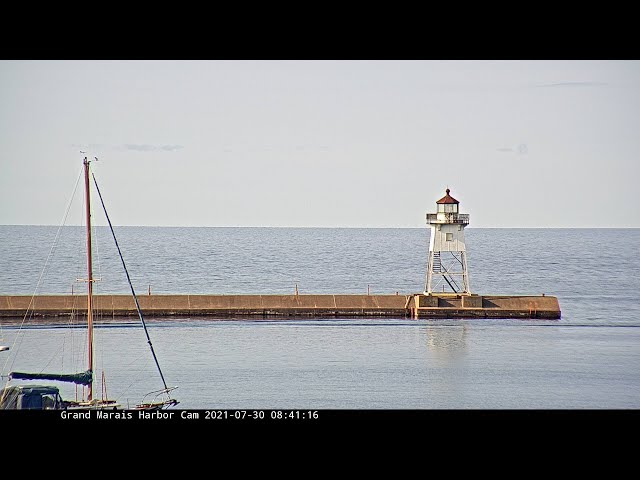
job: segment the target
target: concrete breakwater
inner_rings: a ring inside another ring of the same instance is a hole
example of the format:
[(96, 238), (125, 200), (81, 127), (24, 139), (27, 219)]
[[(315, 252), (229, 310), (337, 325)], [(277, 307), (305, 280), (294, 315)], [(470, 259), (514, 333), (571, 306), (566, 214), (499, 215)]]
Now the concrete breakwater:
[[(322, 295), (142, 295), (138, 297), (141, 310), (145, 315), (155, 317), (169, 316), (256, 317), (379, 317), (414, 318), (532, 318), (559, 319), (561, 314), (558, 299), (552, 296), (509, 296), (440, 294), (432, 295), (415, 294), (399, 295)], [(85, 311), (87, 307), (87, 298), (83, 295), (41, 295), (37, 296), (15, 295), (11, 296), (0, 296), (0, 317), (23, 317), (27, 312), (34, 317), (62, 317)], [(94, 311), (101, 315), (120, 316), (137, 315), (134, 301), (130, 295), (94, 295), (93, 300)]]

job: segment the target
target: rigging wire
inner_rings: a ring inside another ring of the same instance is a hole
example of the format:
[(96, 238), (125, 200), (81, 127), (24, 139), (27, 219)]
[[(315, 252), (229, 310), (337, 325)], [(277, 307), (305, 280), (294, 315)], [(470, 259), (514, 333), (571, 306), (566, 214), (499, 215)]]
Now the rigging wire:
[[(83, 235), (72, 235), (71, 241), (77, 242), (72, 251), (78, 255), (72, 259), (75, 269), (75, 280), (72, 284), (71, 293), (71, 301), (70, 314), (65, 326), (65, 334), (63, 338), (60, 371), (65, 371), (64, 367), (65, 361), (65, 350), (67, 350), (69, 359), (68, 365), (69, 371), (74, 372), (80, 371), (86, 362), (86, 349), (76, 347), (78, 336), (82, 336), (82, 332), (77, 327), (81, 326), (80, 322), (81, 318), (80, 311), (78, 307), (78, 298), (82, 297), (76, 293), (73, 289), (74, 284), (82, 281), (83, 273), (83, 262), (79, 259), (86, 258), (80, 254), (84, 249), (86, 254), (86, 243), (83, 239)], [(84, 231), (85, 217), (84, 212), (87, 199), (83, 195), (82, 204), (83, 208), (79, 210), (78, 232)], [(77, 385), (75, 385), (76, 399), (77, 401)], [(69, 338), (69, 348), (66, 348), (67, 342)], [(84, 345), (82, 341), (79, 342), (80, 347)], [(80, 176), (83, 174), (81, 168)]]
[[(130, 391), (131, 387), (135, 384), (139, 384), (147, 372), (143, 368), (148, 367), (149, 363), (148, 356), (140, 354), (126, 365), (128, 372), (133, 372), (133, 369), (129, 367), (138, 366), (137, 376), (132, 375), (130, 384), (122, 389), (122, 391), (113, 396), (116, 402), (121, 403), (123, 397)], [(145, 364), (139, 364), (141, 359)]]
[(114, 231), (109, 217), (99, 188), (95, 176), (92, 171), (93, 178), (105, 215), (105, 216), (112, 234), (116, 247), (124, 269), (136, 307), (137, 312), (143, 326), (147, 340), (149, 346), (159, 373), (163, 383), (165, 390), (169, 390), (165, 380), (153, 347), (139, 304), (138, 300), (125, 263)]
[[(50, 260), (57, 246), (61, 233), (63, 227), (66, 223), (67, 218), (76, 193), (79, 182), (82, 175), (82, 168), (81, 168), (74, 186), (72, 194), (65, 211), (62, 222), (59, 226), (52, 245), (46, 259), (40, 274), (33, 294), (32, 295), (26, 311), (23, 317), (12, 345), (11, 349), (15, 352), (15, 347), (18, 343), (18, 339), (20, 339), (19, 345), (21, 345), (24, 335), (21, 335), (23, 327), (27, 320), (27, 317), (31, 319), (33, 315), (32, 307), (36, 296), (39, 290), (46, 270)], [(15, 354), (5, 360), (2, 370), (4, 373), (10, 358), (12, 359), (9, 370), (13, 369), (13, 367), (17, 358), (17, 354)], [(9, 380), (7, 380), (8, 385)]]
[[(104, 344), (102, 334), (98, 328), (94, 328), (93, 335), (94, 350), (97, 354), (94, 358), (94, 368), (95, 378), (102, 378), (102, 388), (104, 388)], [(93, 283), (93, 296), (97, 295), (100, 289), (97, 283), (102, 277), (100, 250), (100, 241), (97, 228), (95, 222), (91, 222), (92, 234), (92, 243), (95, 248), (95, 256), (93, 257), (97, 266), (98, 276), (93, 275), (91, 280)], [(93, 313), (94, 317), (94, 323), (101, 323), (103, 319), (103, 312), (96, 309), (96, 303), (94, 303)], [(90, 214), (91, 218), (95, 218), (94, 211), (94, 203), (90, 203)], [(97, 364), (99, 360), (100, 365)]]

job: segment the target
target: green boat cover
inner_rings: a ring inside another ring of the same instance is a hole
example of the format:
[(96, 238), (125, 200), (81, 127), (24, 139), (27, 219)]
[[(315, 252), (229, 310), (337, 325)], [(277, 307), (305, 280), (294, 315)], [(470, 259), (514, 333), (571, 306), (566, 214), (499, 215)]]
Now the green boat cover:
[(88, 370), (84, 372), (73, 374), (61, 374), (39, 373), (34, 373), (12, 372), (9, 375), (9, 379), (39, 379), (75, 383), (81, 385), (90, 385), (92, 381), (92, 370)]

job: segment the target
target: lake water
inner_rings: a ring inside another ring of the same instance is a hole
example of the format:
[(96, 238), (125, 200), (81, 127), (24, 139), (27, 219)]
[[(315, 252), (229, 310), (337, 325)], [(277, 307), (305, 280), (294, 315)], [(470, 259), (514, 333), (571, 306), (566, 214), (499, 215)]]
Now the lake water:
[[(563, 319), (554, 321), (526, 320), (292, 319), (283, 320), (241, 319), (234, 321), (200, 318), (148, 319), (150, 334), (168, 383), (179, 387), (175, 392), (181, 408), (316, 409), (603, 409), (640, 407), (640, 264), (640, 229), (470, 229), (466, 230), (471, 290), (481, 294), (545, 294), (558, 296)], [(229, 228), (182, 228), (116, 227), (117, 236), (138, 293), (278, 294), (293, 293), (296, 283), (300, 293), (348, 293), (405, 294), (423, 291), (429, 229)], [(76, 279), (85, 277), (83, 231), (79, 227), (64, 227), (45, 271), (40, 275), (57, 233), (57, 227), (0, 226), (0, 294), (66, 293), (83, 291), (87, 286)], [(139, 401), (144, 393), (162, 388), (142, 330), (132, 319), (101, 318), (96, 333), (96, 369), (105, 371), (108, 395), (126, 405)], [(76, 325), (29, 326), (21, 330), (4, 322), (0, 343), (14, 348), (0, 354), (3, 375), (12, 370), (83, 371), (85, 332)], [(96, 293), (127, 293), (128, 289), (107, 228), (97, 227), (94, 274), (102, 280), (96, 284)], [(74, 386), (61, 385), (65, 398), (74, 397)]]

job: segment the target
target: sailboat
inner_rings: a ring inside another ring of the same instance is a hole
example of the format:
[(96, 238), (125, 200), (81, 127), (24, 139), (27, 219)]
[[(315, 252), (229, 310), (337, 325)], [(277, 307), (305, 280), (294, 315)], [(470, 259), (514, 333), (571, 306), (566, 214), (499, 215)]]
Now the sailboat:
[[(140, 306), (119, 246), (98, 185), (94, 175), (90, 171), (90, 162), (86, 156), (83, 160), (85, 199), (87, 287), (87, 367), (85, 371), (71, 374), (53, 373), (33, 373), (14, 371), (9, 373), (7, 386), (0, 390), (0, 409), (118, 409), (122, 407), (117, 401), (106, 398), (104, 387), (102, 397), (98, 399), (94, 391), (94, 327), (93, 304), (93, 284), (95, 280), (93, 276), (90, 179), (92, 177), (120, 258), (151, 353), (163, 385), (162, 389), (148, 393), (133, 409), (140, 410), (155, 410), (166, 409), (179, 403), (170, 393), (178, 387), (168, 387), (156, 356)], [(28, 384), (8, 385), (11, 380), (41, 380), (73, 383), (84, 387), (82, 398), (73, 400), (62, 400), (58, 386), (52, 385)]]

